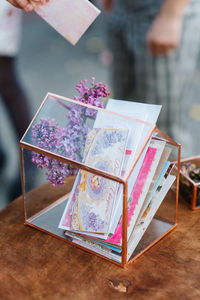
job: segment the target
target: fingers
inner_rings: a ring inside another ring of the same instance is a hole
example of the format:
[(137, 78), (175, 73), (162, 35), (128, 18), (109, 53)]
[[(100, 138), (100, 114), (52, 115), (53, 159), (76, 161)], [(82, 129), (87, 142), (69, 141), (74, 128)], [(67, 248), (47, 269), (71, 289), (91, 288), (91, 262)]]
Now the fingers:
[(43, 6), (45, 4), (50, 1), (48, 0), (42, 0), (40, 1)]
[(179, 45), (181, 36), (182, 20), (180, 17), (172, 18), (160, 15), (160, 16), (156, 17), (147, 34), (147, 45), (149, 53), (156, 56), (161, 56), (168, 55), (171, 51), (176, 49)]
[(150, 37), (148, 37), (147, 40), (147, 44), (148, 52), (152, 55), (159, 56), (163, 56), (168, 54), (172, 51), (177, 48), (178, 44), (172, 42), (159, 40), (158, 39), (154, 39)]
[(21, 8), (17, 3), (15, 0), (8, 0), (9, 3), (18, 8)]
[(32, 2), (34, 2), (38, 4), (44, 5), (50, 1), (48, 0), (32, 0)]
[(29, 0), (9, 0), (10, 3), (19, 8), (23, 9), (27, 12), (29, 12), (33, 10), (33, 6), (30, 2)]
[(165, 45), (157, 43), (152, 42), (148, 44), (148, 52), (153, 55), (159, 56), (166, 55), (176, 47), (169, 45)]
[(38, 4), (44, 5), (45, 4), (50, 1), (48, 0), (32, 0), (34, 1), (26, 0), (8, 0), (8, 2), (9, 2), (14, 6), (21, 9), (25, 10), (27, 12), (31, 12), (34, 8), (34, 2)]

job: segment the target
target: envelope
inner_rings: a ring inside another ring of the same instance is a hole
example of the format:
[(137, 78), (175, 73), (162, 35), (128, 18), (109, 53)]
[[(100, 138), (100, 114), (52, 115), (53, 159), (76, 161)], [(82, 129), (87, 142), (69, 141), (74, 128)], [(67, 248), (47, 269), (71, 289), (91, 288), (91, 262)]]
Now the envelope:
[(51, 0), (44, 5), (40, 5), (32, 2), (35, 12), (41, 17), (59, 33), (73, 45), (75, 45), (88, 28), (94, 21), (100, 13), (100, 10), (87, 0)]

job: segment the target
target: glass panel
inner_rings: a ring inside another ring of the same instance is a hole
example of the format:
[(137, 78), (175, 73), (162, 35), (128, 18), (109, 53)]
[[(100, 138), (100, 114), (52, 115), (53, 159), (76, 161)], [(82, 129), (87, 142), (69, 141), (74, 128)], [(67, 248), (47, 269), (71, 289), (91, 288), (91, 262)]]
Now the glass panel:
[(167, 140), (158, 134), (154, 134), (148, 145), (136, 179), (133, 183), (130, 179), (133, 178), (132, 173), (128, 180), (129, 185), (128, 194), (129, 199), (128, 204), (128, 261), (129, 261), (138, 255), (143, 250), (170, 230), (176, 222), (176, 204), (177, 170), (175, 167), (178, 155), (178, 148), (174, 146)]
[(197, 185), (197, 192), (195, 195), (195, 191), (194, 186), (200, 182), (200, 158), (198, 157), (190, 157), (192, 158), (188, 158), (181, 161), (181, 165), (180, 186), (180, 194), (183, 199), (190, 205), (194, 204), (193, 203), (193, 196), (194, 198), (195, 205), (197, 208), (200, 204), (200, 191), (199, 187), (200, 185)]
[[(119, 221), (122, 213), (123, 190), (123, 186), (117, 182), (105, 178), (83, 170), (78, 170), (74, 176), (65, 177), (63, 182), (56, 183), (49, 180), (50, 174), (44, 169), (38, 168), (32, 163), (33, 155), (32, 151), (24, 148), (23, 153), (24, 194), (24, 202), (26, 222), (31, 225), (36, 226), (37, 228), (52, 234), (65, 240), (69, 240), (78, 245), (118, 262), (121, 262), (121, 241), (116, 240), (116, 236), (115, 231)], [(69, 165), (61, 163), (60, 170), (69, 167)], [(59, 160), (53, 160), (56, 166), (59, 164)]]
[[(139, 121), (104, 110), (100, 110), (86, 106), (79, 102), (78, 104), (68, 99), (68, 100), (61, 97), (49, 94), (42, 106), (28, 131), (22, 141), (40, 149), (51, 152), (55, 154), (102, 171), (106, 172), (115, 176), (125, 178), (130, 171), (134, 160), (138, 158), (141, 151), (141, 147), (146, 143), (153, 126)], [(45, 164), (45, 162), (37, 161), (37, 156), (35, 160), (36, 165)], [(71, 168), (67, 171), (72, 175), (75, 173), (75, 169)], [(102, 162), (95, 163), (101, 157)]]
[(180, 174), (180, 182), (179, 191), (180, 195), (184, 200), (185, 201), (190, 205), (192, 204), (194, 188), (194, 186), (184, 175)]
[[(39, 213), (44, 209), (45, 210), (53, 204), (60, 198), (62, 203), (62, 196), (66, 197), (66, 195), (70, 192), (74, 182), (76, 176), (69, 176), (63, 180), (63, 184), (59, 183), (60, 184), (54, 184), (54, 182), (51, 178), (51, 170), (53, 173), (54, 169), (48, 170), (44, 168), (37, 168), (35, 164), (32, 161), (35, 154), (30, 150), (23, 148), (23, 166), (24, 182), (23, 186), (24, 190), (24, 200), (25, 212), (26, 220), (29, 220), (35, 216)], [(63, 164), (62, 167), (68, 166)], [(55, 163), (59, 161), (54, 160)], [(61, 166), (59, 170), (62, 170)]]
[(197, 188), (197, 192), (196, 203), (196, 207), (200, 207), (200, 185), (198, 185)]

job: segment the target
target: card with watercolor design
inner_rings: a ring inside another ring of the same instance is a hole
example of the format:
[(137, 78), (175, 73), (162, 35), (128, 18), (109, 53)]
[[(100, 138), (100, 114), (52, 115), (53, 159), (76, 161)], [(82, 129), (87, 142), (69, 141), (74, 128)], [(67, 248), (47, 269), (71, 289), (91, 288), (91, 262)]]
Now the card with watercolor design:
[(35, 12), (41, 17), (59, 33), (65, 38), (73, 45), (75, 45), (88, 28), (98, 16), (101, 11), (92, 4), (92, 3), (87, 0), (52, 0), (44, 5), (40, 5), (35, 3), (36, 2), (32, 3), (34, 7)]
[(143, 203), (142, 207), (138, 216), (138, 219), (140, 219), (146, 209), (158, 186), (162, 180), (170, 165), (170, 163), (168, 160), (169, 156), (171, 152), (171, 148), (170, 148), (166, 146), (164, 149), (162, 154), (160, 160), (153, 178), (152, 182), (150, 186), (147, 194)]
[[(173, 184), (176, 178), (176, 177), (172, 175), (168, 175), (168, 177), (167, 178), (163, 180), (162, 185), (160, 190), (157, 190), (152, 199), (151, 204), (145, 216), (143, 216), (143, 221), (138, 223), (135, 229), (132, 233), (129, 240), (128, 245), (128, 259), (129, 259), (139, 243), (142, 237), (146, 231), (160, 206), (162, 203), (169, 190)], [(163, 222), (158, 219), (157, 218), (156, 222), (161, 222), (160, 226), (161, 226), (162, 229), (164, 225), (166, 230), (166, 231), (170, 229), (173, 225), (166, 222)]]
[[(66, 208), (62, 217), (59, 227), (63, 229), (82, 232), (90, 232), (107, 233), (109, 228), (110, 221), (119, 186), (119, 183), (88, 172), (84, 170), (80, 170), (78, 174)], [(127, 144), (128, 133), (128, 129), (91, 129), (87, 137), (84, 158), (84, 163), (97, 169), (107, 172), (116, 176), (120, 176)]]
[[(157, 149), (152, 147), (149, 147), (145, 156), (145, 158), (136, 181), (131, 194), (128, 201), (128, 227), (129, 227), (137, 205), (144, 189), (144, 186), (146, 182), (152, 167), (153, 162), (157, 151)], [(113, 244), (120, 245), (122, 244), (122, 217), (121, 217), (115, 230), (114, 234), (110, 234), (106, 241)]]
[[(145, 156), (145, 158), (139, 173), (138, 177), (131, 194), (128, 204), (128, 226), (131, 220), (131, 219), (140, 197), (145, 183), (152, 166), (156, 153), (157, 150), (155, 148), (149, 147)], [(109, 233), (109, 235), (104, 236), (103, 234), (102, 237), (98, 236), (98, 238), (102, 238), (101, 241), (110, 244), (121, 247), (122, 235), (122, 219), (120, 216), (120, 221), (118, 218), (118, 223), (115, 230), (113, 234)], [(96, 242), (100, 241), (100, 240), (93, 237), (93, 241), (97, 241)], [(70, 215), (68, 214), (67, 220), (69, 220)], [(75, 202), (75, 198), (74, 196), (74, 200)]]
[[(142, 206), (156, 170), (159, 162), (166, 143), (161, 141), (157, 141), (152, 139), (147, 151), (142, 165), (135, 183), (128, 201), (128, 240), (130, 236), (133, 229)], [(122, 218), (121, 216), (114, 233), (109, 235), (109, 236), (106, 240), (106, 242), (116, 245), (120, 246), (122, 243)]]

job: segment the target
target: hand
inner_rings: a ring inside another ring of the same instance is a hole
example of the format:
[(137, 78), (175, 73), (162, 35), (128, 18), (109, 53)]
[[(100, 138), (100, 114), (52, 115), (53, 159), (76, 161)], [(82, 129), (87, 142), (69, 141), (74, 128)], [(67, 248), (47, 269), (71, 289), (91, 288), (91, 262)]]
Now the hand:
[(179, 45), (181, 36), (181, 28), (182, 18), (179, 16), (175, 16), (171, 17), (163, 15), (158, 15), (154, 22), (153, 23), (147, 35), (147, 45), (149, 53), (156, 56), (160, 56), (169, 54), (172, 50), (176, 49)]
[(45, 4), (50, 1), (48, 0), (31, 0), (33, 1), (27, 0), (7, 0), (9, 3), (18, 8), (23, 9), (27, 12), (31, 12), (34, 8), (34, 2), (38, 4), (42, 4), (41, 5)]
[(114, 3), (114, 0), (101, 0), (103, 9), (108, 12), (111, 11)]

